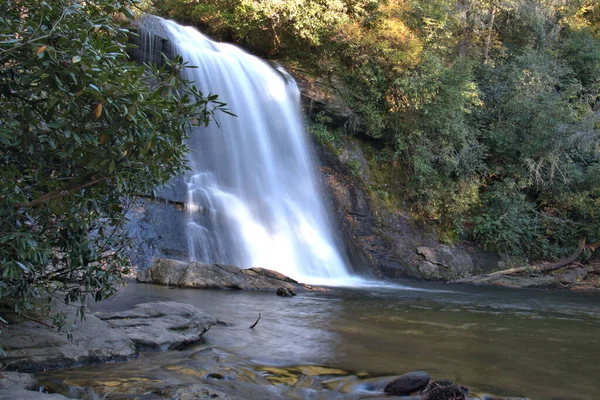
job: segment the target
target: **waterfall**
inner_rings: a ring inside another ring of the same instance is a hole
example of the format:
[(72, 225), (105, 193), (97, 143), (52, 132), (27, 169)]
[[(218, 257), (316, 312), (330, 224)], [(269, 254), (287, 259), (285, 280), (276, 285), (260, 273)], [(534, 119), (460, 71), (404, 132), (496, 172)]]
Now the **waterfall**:
[(184, 70), (185, 77), (205, 93), (215, 93), (237, 117), (218, 115), (218, 125), (212, 122), (208, 128), (196, 128), (189, 139), (191, 172), (187, 178), (188, 246), (192, 260), (236, 265), (242, 268), (261, 267), (277, 271), (300, 281), (310, 283), (341, 284), (353, 282), (344, 253), (337, 247), (334, 232), (316, 176), (316, 169), (301, 114), (300, 93), (293, 79), (282, 70), (276, 70), (263, 61), (230, 44), (214, 42), (193, 28), (181, 26), (172, 21), (152, 18), (168, 38), (175, 53), (197, 68)]

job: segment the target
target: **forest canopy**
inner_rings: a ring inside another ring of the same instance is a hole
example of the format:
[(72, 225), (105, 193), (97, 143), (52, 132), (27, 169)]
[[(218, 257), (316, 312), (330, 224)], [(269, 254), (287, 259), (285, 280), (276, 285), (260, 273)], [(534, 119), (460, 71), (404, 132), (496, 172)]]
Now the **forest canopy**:
[(380, 143), (372, 161), (382, 177), (372, 188), (374, 193), (384, 195), (398, 208), (436, 224), (443, 240), (451, 242), (462, 239), (476, 240), (488, 248), (521, 260), (562, 257), (576, 248), (580, 240), (600, 241), (599, 119), (600, 115), (600, 4), (592, 0), (329, 0), (149, 0), (154, 12), (195, 26), (220, 39), (234, 41), (261, 56), (276, 58), (292, 68), (300, 68), (317, 76), (335, 76), (344, 82), (346, 100), (360, 120), (358, 132)]

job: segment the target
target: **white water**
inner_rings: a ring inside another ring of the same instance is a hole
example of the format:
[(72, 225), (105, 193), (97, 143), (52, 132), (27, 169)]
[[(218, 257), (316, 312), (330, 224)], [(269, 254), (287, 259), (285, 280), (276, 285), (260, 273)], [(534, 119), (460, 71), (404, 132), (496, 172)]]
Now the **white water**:
[(265, 62), (229, 44), (213, 42), (193, 28), (180, 26), (171, 21), (159, 20), (168, 33), (176, 52), (197, 69), (187, 69), (185, 78), (194, 81), (203, 94), (215, 93), (238, 118), (218, 115), (218, 126), (212, 122), (208, 128), (198, 128), (188, 143), (193, 152), (189, 155), (192, 172), (188, 179), (188, 244), (192, 260), (230, 264), (243, 268), (260, 267), (275, 270), (300, 281), (315, 284), (348, 285), (358, 284), (361, 280), (349, 274), (345, 257), (337, 247), (333, 230), (316, 179), (315, 165), (309, 147), (301, 113), (300, 94), (295, 82), (282, 71), (276, 71)]

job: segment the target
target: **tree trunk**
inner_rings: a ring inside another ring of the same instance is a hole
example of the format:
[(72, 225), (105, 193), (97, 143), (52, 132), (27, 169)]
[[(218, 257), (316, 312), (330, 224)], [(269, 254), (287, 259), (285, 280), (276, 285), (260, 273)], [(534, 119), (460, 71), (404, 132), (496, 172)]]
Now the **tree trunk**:
[(491, 43), (491, 41), (493, 33), (493, 29), (495, 18), (496, 12), (496, 8), (492, 7), (490, 13), (491, 11), (490, 21), (488, 29), (488, 32), (485, 41), (483, 55), (483, 63), (484, 65), (488, 63), (489, 57), (489, 51)]
[(572, 263), (576, 260), (584, 249), (585, 248), (590, 248), (595, 249), (594, 245), (586, 246), (586, 239), (582, 239), (578, 247), (575, 252), (568, 257), (555, 263), (544, 265), (532, 266), (515, 268), (498, 271), (489, 274), (490, 276), (503, 275), (509, 275), (528, 271), (539, 272), (549, 272), (554, 270), (559, 269)]

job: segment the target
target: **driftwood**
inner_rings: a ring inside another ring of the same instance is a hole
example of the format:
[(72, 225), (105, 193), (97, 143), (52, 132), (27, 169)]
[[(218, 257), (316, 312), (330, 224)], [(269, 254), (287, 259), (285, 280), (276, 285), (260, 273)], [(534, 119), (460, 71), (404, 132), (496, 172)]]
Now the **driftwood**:
[(586, 239), (582, 239), (576, 251), (566, 258), (557, 262), (545, 265), (541, 265), (522, 267), (514, 268), (498, 271), (488, 274), (491, 276), (515, 274), (525, 272), (550, 272), (564, 267), (574, 262), (585, 248), (595, 251), (600, 246), (600, 242), (586, 245)]
[(259, 316), (255, 323), (251, 326), (250, 325), (249, 329), (252, 329), (257, 325), (261, 318), (261, 313), (259, 313)]

